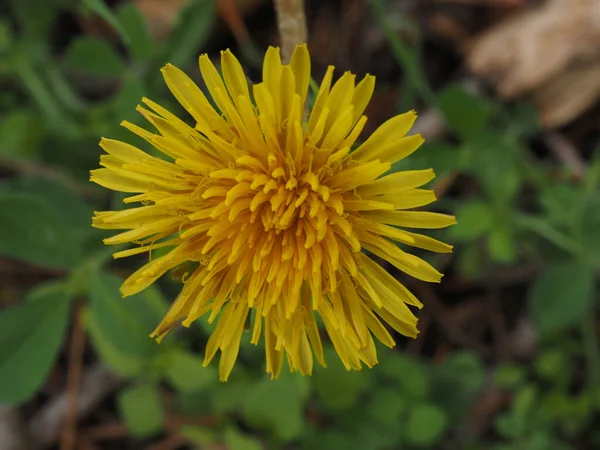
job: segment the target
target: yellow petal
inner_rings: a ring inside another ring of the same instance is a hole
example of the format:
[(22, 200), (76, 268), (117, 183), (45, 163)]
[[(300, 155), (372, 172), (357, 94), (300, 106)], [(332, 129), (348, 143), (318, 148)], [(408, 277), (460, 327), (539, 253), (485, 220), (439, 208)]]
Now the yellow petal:
[(283, 128), (282, 132), (285, 134), (287, 130), (287, 122), (292, 115), (301, 117), (300, 103), (298, 101), (295, 107), (296, 111), (292, 111), (293, 101), (295, 95), (295, 79), (291, 68), (287, 65), (282, 67), (281, 78), (281, 82), (279, 96), (281, 107), (281, 124)]
[(384, 309), (378, 311), (378, 313), (383, 320), (398, 332), (403, 335), (408, 337), (415, 338), (418, 336), (419, 332), (417, 328), (417, 323), (413, 324), (404, 322), (395, 316), (390, 312)]
[(357, 122), (364, 112), (373, 94), (375, 85), (375, 77), (371, 75), (367, 74), (355, 87), (352, 100), (352, 104), (354, 105), (353, 119), (352, 124)]
[[(199, 57), (199, 65), (202, 76), (208, 90), (219, 110), (224, 114), (234, 108), (231, 98), (227, 94), (227, 89), (221, 76), (207, 55), (205, 53)], [(221, 95), (218, 94), (220, 90)]]
[(375, 200), (345, 200), (344, 203), (344, 211), (358, 211), (381, 210), (393, 210), (394, 206), (393, 204)]
[(297, 45), (290, 60), (290, 66), (293, 72), (295, 80), (295, 91), (300, 97), (300, 108), (303, 110), (308, 90), (311, 74), (311, 65), (310, 56), (306, 44), (300, 44), (302, 45)]
[(221, 62), (223, 75), (227, 89), (235, 103), (240, 96), (249, 97), (249, 90), (247, 80), (241, 65), (237, 59), (228, 48), (227, 50), (221, 52)]
[(354, 126), (349, 134), (339, 146), (339, 147), (344, 148), (344, 147), (348, 148), (352, 147), (362, 132), (367, 121), (367, 116), (362, 116)]
[(367, 278), (373, 282), (370, 284), (379, 284), (392, 292), (395, 298), (420, 309), (424, 306), (402, 283), (401, 283), (382, 267), (365, 254), (361, 253), (357, 256), (361, 265), (361, 270), (367, 273)]
[(349, 105), (342, 111), (341, 111), (336, 122), (330, 127), (329, 131), (321, 143), (321, 148), (328, 149), (336, 149), (340, 143), (348, 134), (353, 122), (353, 115), (354, 105)]
[(349, 191), (361, 185), (366, 184), (371, 182), (391, 168), (391, 164), (387, 163), (383, 163), (378, 160), (370, 161), (370, 162), (346, 169), (325, 180), (325, 184), (331, 189), (336, 189), (344, 192)]
[(307, 133), (312, 133), (321, 115), (322, 111), (325, 107), (328, 98), (334, 70), (334, 66), (328, 66), (327, 70), (320, 85), (309, 119), (307, 126)]
[(392, 204), (394, 209), (409, 209), (424, 206), (433, 202), (437, 199), (433, 190), (413, 189), (396, 194), (390, 195), (385, 195), (370, 197), (368, 198), (380, 202)]
[(125, 176), (119, 175), (108, 169), (95, 169), (90, 172), (90, 180), (102, 186), (115, 191), (130, 193), (135, 193), (146, 192), (152, 189), (149, 182), (131, 179)]
[(330, 92), (325, 103), (325, 105), (330, 111), (327, 124), (328, 128), (332, 125), (337, 122), (341, 114), (345, 109), (345, 108), (351, 104), (354, 91), (354, 85), (355, 75), (349, 72), (345, 72), (339, 80), (335, 83)]
[(263, 65), (263, 82), (268, 90), (273, 101), (275, 117), (275, 126), (279, 132), (282, 120), (282, 111), (280, 98), (281, 86), (281, 82), (283, 67), (281, 61), (279, 48), (269, 47), (266, 53)]
[(192, 116), (196, 121), (203, 128), (207, 126), (211, 129), (215, 130), (224, 135), (230, 135), (226, 123), (210, 104), (201, 90), (184, 72), (171, 64), (167, 64), (161, 71), (165, 81), (170, 90), (179, 102)]
[[(373, 148), (368, 154), (368, 158), (362, 159), (363, 161), (376, 159), (393, 163), (405, 158), (416, 151), (421, 146), (424, 141), (423, 137), (419, 134), (411, 136), (390, 140), (376, 148)], [(356, 158), (355, 153), (351, 157)]]
[(385, 176), (365, 185), (361, 186), (357, 189), (359, 195), (363, 196), (385, 194), (392, 194), (415, 188), (421, 186), (435, 178), (435, 174), (432, 168), (423, 170), (404, 171)]
[(447, 227), (456, 223), (456, 217), (439, 213), (419, 211), (394, 211), (392, 212), (366, 212), (362, 215), (368, 219), (378, 222), (393, 225), (410, 228), (435, 229)]
[(363, 304), (363, 309), (365, 312), (365, 322), (370, 331), (375, 335), (380, 342), (388, 347), (393, 348), (395, 345), (395, 341), (380, 321), (375, 315), (369, 307)]
[(367, 243), (361, 240), (361, 244), (365, 249), (378, 256), (388, 261), (398, 269), (413, 277), (423, 281), (439, 283), (443, 275), (430, 265), (421, 259), (411, 254), (407, 253), (396, 247), (393, 248), (380, 246), (372, 243)]
[(407, 132), (411, 129), (417, 117), (415, 111), (411, 111), (406, 113), (396, 116), (388, 120), (378, 127), (376, 131), (353, 153), (353, 157), (358, 160), (366, 160), (373, 159), (370, 155), (373, 151), (390, 140), (399, 138), (405, 136)]

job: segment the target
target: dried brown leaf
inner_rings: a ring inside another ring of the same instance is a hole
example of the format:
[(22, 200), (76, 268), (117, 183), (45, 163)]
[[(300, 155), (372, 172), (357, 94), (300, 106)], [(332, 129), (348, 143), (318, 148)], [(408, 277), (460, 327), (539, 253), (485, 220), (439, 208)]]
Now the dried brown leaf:
[(553, 129), (565, 125), (580, 115), (595, 103), (600, 96), (600, 58), (595, 60), (584, 62), (568, 68), (555, 77), (549, 82), (535, 91), (533, 95), (534, 101), (538, 107), (540, 115), (540, 121), (545, 128)]
[(513, 16), (476, 38), (471, 47), (467, 59), (469, 67), (475, 74), (494, 80), (501, 95), (508, 97), (515, 97), (549, 82), (573, 62), (600, 57), (600, 2), (596, 0), (549, 0), (540, 6), (527, 12)]

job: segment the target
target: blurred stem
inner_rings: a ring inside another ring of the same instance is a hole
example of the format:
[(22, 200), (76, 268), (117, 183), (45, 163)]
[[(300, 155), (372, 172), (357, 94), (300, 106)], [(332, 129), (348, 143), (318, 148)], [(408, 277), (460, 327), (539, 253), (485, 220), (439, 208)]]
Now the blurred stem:
[(574, 206), (574, 210), (572, 215), (573, 219), (571, 225), (571, 232), (580, 240), (582, 240), (582, 233), (583, 219), (587, 205), (597, 191), (600, 180), (600, 145), (597, 145), (594, 151), (593, 155), (595, 155), (592, 160), (589, 168), (585, 176), (582, 188), (582, 192)]
[[(540, 165), (531, 154), (529, 149), (522, 147), (518, 147), (516, 153), (518, 157), (518, 161), (527, 179), (541, 192), (549, 193), (552, 189), (552, 182), (544, 172)], [(558, 215), (563, 211), (563, 205), (552, 195), (548, 195), (548, 202), (554, 213)]]
[(578, 242), (569, 236), (563, 233), (555, 228), (545, 220), (541, 218), (525, 214), (517, 214), (514, 218), (515, 224), (521, 228), (530, 230), (536, 233), (552, 243), (556, 246), (568, 252), (578, 258), (582, 256), (582, 249)]
[(418, 92), (412, 84), (409, 79), (404, 79), (402, 83), (401, 92), (397, 101), (397, 111), (407, 111), (413, 109), (418, 97)]
[(241, 52), (245, 59), (255, 67), (260, 69), (262, 62), (262, 56), (261, 52), (256, 44), (253, 40), (244, 22), (244, 20), (239, 8), (237, 0), (217, 0), (217, 6), (222, 17), (228, 25), (240, 47)]
[(297, 44), (306, 43), (307, 37), (307, 30), (306, 19), (304, 9), (304, 0), (274, 0), (274, 4), (277, 15), (277, 20), (279, 32), (281, 40), (281, 53), (284, 64), (288, 62)]
[(596, 316), (593, 310), (586, 314), (582, 322), (581, 331), (584, 348), (587, 356), (588, 372), (588, 378), (587, 383), (589, 387), (595, 388), (600, 380), (600, 347), (598, 341), (596, 326)]
[(399, 37), (396, 31), (389, 20), (389, 16), (384, 7), (381, 0), (367, 0), (375, 19), (381, 27), (385, 37), (387, 40), (393, 55), (404, 71), (408, 81), (416, 90), (423, 101), (427, 104), (432, 107), (436, 105), (436, 97), (428, 83), (425, 75), (421, 69), (418, 53)]
[(62, 105), (74, 112), (80, 112), (86, 110), (86, 105), (77, 95), (70, 84), (66, 80), (58, 68), (58, 66), (48, 64), (48, 65), (45, 71), (51, 90), (56, 94), (57, 98), (61, 101)]
[(78, 138), (78, 133), (77, 126), (72, 120), (59, 106), (57, 102), (40, 76), (40, 72), (24, 54), (17, 56), (15, 63), (15, 70), (23, 85), (31, 97), (38, 105), (41, 111), (48, 120), (50, 127), (71, 139)]

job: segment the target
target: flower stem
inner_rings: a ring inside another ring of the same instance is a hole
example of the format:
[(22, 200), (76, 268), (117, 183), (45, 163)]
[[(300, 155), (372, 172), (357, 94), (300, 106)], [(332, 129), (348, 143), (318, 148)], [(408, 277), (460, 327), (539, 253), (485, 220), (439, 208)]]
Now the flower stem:
[(276, 10), (277, 16), (278, 27), (281, 40), (281, 51), (282, 59), (284, 63), (288, 62), (297, 44), (305, 43), (307, 38), (307, 30), (306, 19), (304, 9), (304, 0), (274, 0), (274, 5)]

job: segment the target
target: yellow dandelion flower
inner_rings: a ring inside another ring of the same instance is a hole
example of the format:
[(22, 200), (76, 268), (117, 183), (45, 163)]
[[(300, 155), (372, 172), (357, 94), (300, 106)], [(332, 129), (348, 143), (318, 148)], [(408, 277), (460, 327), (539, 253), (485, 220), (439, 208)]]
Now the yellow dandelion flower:
[(249, 86), (241, 66), (230, 50), (221, 53), (222, 76), (205, 54), (199, 57), (200, 70), (216, 109), (191, 79), (171, 64), (161, 69), (170, 91), (193, 118), (194, 127), (147, 98), (137, 109), (155, 128), (153, 133), (126, 121), (122, 125), (151, 144), (166, 157), (156, 158), (131, 145), (106, 138), (99, 143), (107, 154), (101, 156), (99, 169), (91, 171), (91, 180), (109, 189), (133, 194), (123, 201), (143, 205), (130, 209), (95, 213), (93, 225), (99, 228), (128, 230), (105, 240), (106, 244), (138, 243), (137, 247), (114, 254), (118, 258), (167, 247), (168, 253), (152, 259), (128, 278), (121, 288), (124, 297), (140, 292), (170, 270), (187, 263), (196, 263), (183, 278), (183, 289), (152, 335), (160, 341), (180, 322), (185, 326), (202, 317), (218, 323), (206, 346), (205, 366), (220, 349), (220, 380), (227, 380), (236, 360), (243, 330), (250, 325), (251, 342), (256, 345), (264, 334), (267, 373), (277, 377), (285, 355), (292, 370), (311, 375), (314, 357), (324, 366), (323, 350), (315, 313), (320, 316), (329, 337), (346, 368), (360, 370), (364, 362), (369, 368), (378, 362), (373, 336), (390, 348), (396, 344), (384, 323), (404, 336), (417, 336), (417, 319), (408, 306), (422, 307), (422, 302), (369, 256), (376, 255), (412, 277), (429, 282), (439, 282), (442, 275), (428, 263), (398, 247), (397, 243), (438, 252), (451, 252), (452, 246), (405, 228), (438, 229), (456, 223), (453, 216), (412, 210), (435, 201), (434, 191), (418, 188), (434, 178), (433, 170), (418, 170), (387, 174), (393, 163), (413, 153), (424, 142), (420, 135), (406, 136), (417, 116), (412, 111), (386, 121), (362, 144), (354, 146), (367, 120), (363, 114), (374, 89), (374, 77), (368, 75), (355, 85), (355, 76), (347, 71), (332, 85), (333, 67), (328, 67), (307, 120), (303, 118), (310, 77), (310, 59), (306, 45), (299, 45), (288, 64), (282, 64), (278, 48), (269, 48), (264, 59), (262, 83)]

